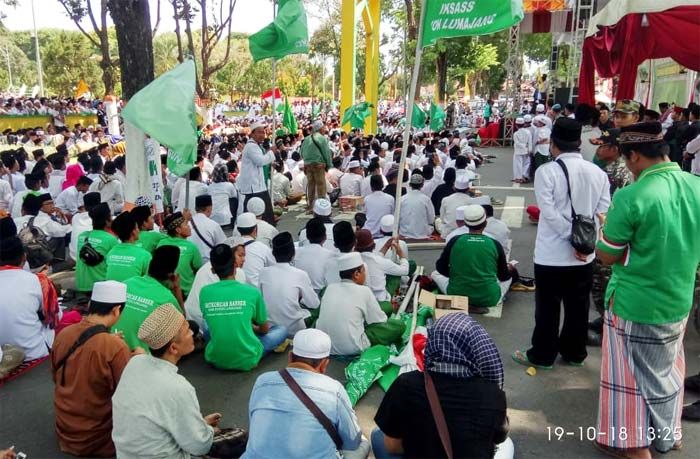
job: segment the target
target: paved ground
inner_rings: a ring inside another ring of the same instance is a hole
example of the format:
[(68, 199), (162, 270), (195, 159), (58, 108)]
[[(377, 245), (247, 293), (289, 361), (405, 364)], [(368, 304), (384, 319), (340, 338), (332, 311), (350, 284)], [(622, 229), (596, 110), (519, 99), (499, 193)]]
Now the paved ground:
[[(596, 421), (600, 357), (600, 349), (589, 349), (590, 355), (584, 368), (572, 368), (558, 364), (552, 372), (540, 372), (533, 378), (510, 359), (511, 351), (528, 346), (534, 321), (534, 295), (526, 293), (510, 293), (501, 318), (477, 318), (491, 334), (500, 349), (506, 372), (505, 389), (507, 393), (512, 436), (518, 458), (592, 458), (603, 457), (594, 450), (588, 441), (579, 439), (579, 430), (594, 426)], [(53, 426), (52, 384), (47, 364), (43, 365), (0, 388), (0, 448), (15, 444), (17, 450), (26, 452), (30, 458), (63, 457), (57, 448)], [(194, 355), (181, 363), (181, 372), (196, 387), (203, 413), (218, 411), (224, 414), (223, 425), (247, 425), (247, 407), (249, 394), (256, 378), (261, 372), (279, 369), (287, 357), (274, 354), (265, 359), (257, 370), (249, 373), (222, 372), (214, 369), (203, 362), (201, 355)], [(523, 216), (522, 206), (535, 201), (530, 186), (515, 188), (511, 185), (511, 157), (508, 149), (489, 149), (488, 152), (499, 155), (493, 164), (487, 165), (480, 170), (484, 192), (506, 201), (505, 210), (497, 210), (512, 228), (513, 244), (512, 257), (520, 261), (519, 269), (523, 275), (533, 276), (532, 255), (536, 228)], [(356, 407), (364, 433), (369, 434), (374, 425), (372, 420), (383, 395), (382, 389), (374, 386)], [(697, 457), (700, 450), (700, 424), (684, 423), (684, 451), (668, 453), (668, 459)], [(686, 334), (686, 354), (689, 374), (697, 373), (700, 368), (700, 336), (692, 329)], [(411, 256), (428, 269), (432, 269), (438, 251), (413, 251)], [(306, 221), (289, 214), (282, 220), (281, 229), (295, 232)], [(344, 381), (343, 365), (335, 360), (330, 367), (330, 375)], [(553, 433), (557, 426), (575, 434), (558, 441)], [(687, 393), (686, 403), (694, 401), (698, 397)]]

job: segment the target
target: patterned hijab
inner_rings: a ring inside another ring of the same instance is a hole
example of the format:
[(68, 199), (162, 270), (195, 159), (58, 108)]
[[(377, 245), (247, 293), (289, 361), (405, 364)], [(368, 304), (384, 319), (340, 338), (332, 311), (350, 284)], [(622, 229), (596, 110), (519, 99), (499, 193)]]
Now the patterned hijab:
[(498, 349), (484, 328), (467, 314), (453, 313), (440, 318), (434, 325), (428, 328), (428, 338), (425, 350), (425, 368), (431, 371), (450, 375), (461, 378), (479, 377), (496, 383), (502, 389), (504, 381), (504, 372)]
[(214, 168), (212, 175), (212, 182), (217, 183), (226, 182), (229, 180), (228, 173), (228, 169), (226, 164), (217, 164)]

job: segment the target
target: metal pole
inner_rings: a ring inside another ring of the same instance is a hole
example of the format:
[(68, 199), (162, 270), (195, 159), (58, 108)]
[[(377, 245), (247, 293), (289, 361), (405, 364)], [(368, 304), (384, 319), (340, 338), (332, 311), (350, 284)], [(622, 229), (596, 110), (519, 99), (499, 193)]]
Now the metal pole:
[(408, 100), (406, 106), (406, 120), (404, 129), (401, 159), (398, 172), (395, 202), (396, 203), (394, 217), (393, 237), (398, 237), (400, 212), (401, 206), (402, 184), (406, 161), (408, 145), (410, 135), (411, 121), (416, 90), (420, 68), (422, 52), (423, 25), (426, 11), (425, 4), (426, 0), (421, 0), (421, 13), (414, 65)]
[(44, 94), (43, 73), (40, 54), (38, 34), (36, 24), (36, 20), (34, 4), (34, 0), (32, 0), (31, 3), (34, 35), (35, 37), (35, 54), (36, 58), (38, 75), (38, 79), (40, 91), (40, 94), (43, 98)]
[[(274, 57), (272, 60), (272, 127), (271, 144), (274, 145), (276, 132), (276, 60)], [(276, 17), (276, 0), (273, 0), (273, 22)]]
[(12, 87), (13, 85), (12, 76), (11, 65), (9, 49), (6, 45), (4, 49), (5, 52), (8, 70), (9, 82), (9, 86)]
[(408, 18), (406, 14), (406, 17), (404, 27), (403, 53), (403, 75), (402, 82), (403, 84), (402, 95), (404, 102), (404, 110), (406, 114), (407, 108), (408, 89), (407, 86), (408, 82), (407, 77), (407, 40)]

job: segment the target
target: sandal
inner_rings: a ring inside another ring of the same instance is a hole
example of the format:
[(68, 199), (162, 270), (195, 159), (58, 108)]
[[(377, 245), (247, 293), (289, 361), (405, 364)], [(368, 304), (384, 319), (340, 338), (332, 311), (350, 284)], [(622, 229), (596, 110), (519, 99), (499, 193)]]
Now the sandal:
[(515, 350), (511, 356), (514, 361), (519, 364), (525, 366), (531, 366), (539, 369), (548, 370), (552, 370), (554, 365), (543, 365), (537, 364), (530, 362), (527, 356), (526, 351), (522, 350)]

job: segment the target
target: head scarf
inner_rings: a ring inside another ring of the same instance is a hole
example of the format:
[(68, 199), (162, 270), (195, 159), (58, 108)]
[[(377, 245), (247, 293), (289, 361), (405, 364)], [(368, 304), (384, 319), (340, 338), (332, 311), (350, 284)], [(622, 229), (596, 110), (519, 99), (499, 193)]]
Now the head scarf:
[(212, 181), (215, 183), (227, 182), (229, 178), (228, 175), (228, 169), (226, 164), (220, 163), (215, 166), (213, 170), (212, 177)]
[(149, 196), (147, 196), (141, 195), (136, 198), (134, 203), (135, 207), (145, 206), (147, 207), (151, 207), (152, 203), (152, 202)]
[(66, 178), (62, 185), (62, 190), (64, 190), (71, 186), (75, 186), (79, 178), (83, 176), (84, 174), (83, 170), (79, 163), (77, 164), (73, 164), (67, 167), (66, 172)]
[(440, 319), (432, 326), (428, 328), (428, 338), (425, 350), (425, 368), (431, 371), (446, 374), (460, 378), (479, 377), (494, 382), (502, 389), (504, 381), (504, 371), (498, 350), (490, 336), (480, 324), (466, 314), (454, 313), (445, 316)]

